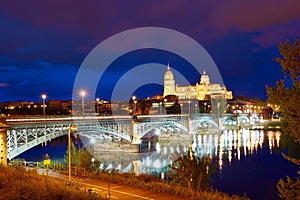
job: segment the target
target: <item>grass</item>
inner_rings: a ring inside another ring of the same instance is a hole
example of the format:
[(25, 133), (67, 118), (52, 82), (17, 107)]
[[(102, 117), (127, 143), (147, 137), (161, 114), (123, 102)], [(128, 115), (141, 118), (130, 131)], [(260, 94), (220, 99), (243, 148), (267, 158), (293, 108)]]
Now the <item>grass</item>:
[(95, 172), (89, 174), (89, 178), (98, 179), (96, 180), (106, 181), (108, 180), (112, 183), (123, 185), (131, 186), (137, 188), (148, 190), (155, 192), (160, 192), (172, 195), (183, 197), (188, 199), (207, 200), (207, 199), (214, 200), (232, 200), (249, 199), (249, 198), (236, 195), (231, 196), (225, 193), (220, 192), (215, 190), (211, 188), (206, 189), (199, 192), (195, 192), (189, 188), (184, 187), (170, 184), (161, 181), (159, 177), (157, 177), (145, 174), (137, 175), (134, 174), (122, 173), (123, 174), (111, 172), (109, 176), (106, 172)]
[[(81, 200), (88, 199), (107, 199), (97, 194), (86, 192), (84, 188), (78, 184), (67, 185), (52, 178), (43, 175), (39, 175), (35, 170), (26, 170), (22, 167), (15, 167), (15, 168), (0, 166), (0, 199), (33, 199), (31, 200), (40, 199), (60, 199), (64, 200), (73, 199), (77, 199)], [(155, 192), (159, 192), (182, 197), (186, 199), (204, 200), (209, 199), (227, 200), (232, 199), (237, 200), (244, 199), (248, 199), (247, 197), (243, 197), (236, 195), (230, 195), (214, 190), (211, 188), (206, 189), (199, 192), (195, 192), (188, 188), (168, 183), (162, 182), (159, 177), (144, 174), (136, 176), (135, 174), (123, 174), (111, 172), (108, 176), (107, 172), (95, 172), (89, 174), (89, 178), (90, 178), (102, 181), (107, 181), (109, 177), (110, 182), (121, 185), (125, 185), (141, 189)]]
[(76, 199), (80, 200), (91, 199), (89, 200), (98, 199), (106, 199), (95, 194), (90, 194), (83, 189), (80, 185), (73, 184), (68, 186), (64, 183), (51, 178), (47, 178), (46, 176), (40, 175), (34, 170), (26, 170), (23, 168), (17, 168), (13, 169), (9, 167), (0, 166), (0, 199), (14, 200), (19, 199), (29, 199), (33, 200), (38, 199), (50, 199), (56, 199), (67, 200)]

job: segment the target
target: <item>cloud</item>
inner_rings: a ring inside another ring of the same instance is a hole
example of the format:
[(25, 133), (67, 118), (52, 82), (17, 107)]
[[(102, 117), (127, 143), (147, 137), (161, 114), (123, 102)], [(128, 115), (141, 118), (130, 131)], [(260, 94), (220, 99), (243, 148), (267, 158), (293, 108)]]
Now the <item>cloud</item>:
[(285, 24), (300, 18), (300, 1), (294, 0), (260, 0), (246, 1), (232, 0), (228, 1), (222, 5), (216, 6), (212, 13), (211, 22), (216, 25), (221, 29), (229, 29), (236, 28), (242, 31), (258, 31), (267, 27)]
[(7, 83), (0, 83), (0, 87), (9, 87), (9, 84)]
[(300, 33), (300, 28), (294, 28), (298, 26), (300, 26), (300, 19), (295, 21), (281, 26), (279, 25), (275, 25), (264, 29), (259, 36), (254, 37), (253, 40), (256, 44), (257, 43), (261, 45), (257, 48), (260, 49), (266, 49), (269, 47), (274, 46), (278, 46), (280, 42), (284, 42), (288, 39), (295, 38), (299, 37)]
[(266, 48), (278, 45), (279, 42), (291, 37), (295, 37), (299, 35), (300, 29), (300, 1), (294, 0), (260, 0), (246, 1), (233, 0), (229, 1), (226, 1), (226, 3), (215, 6), (208, 19), (212, 27), (212, 32), (216, 34), (216, 37), (222, 37), (222, 35), (230, 34), (232, 31), (246, 34), (247, 33), (259, 33), (260, 35), (254, 38), (253, 42), (259, 44), (261, 48)]
[[(80, 41), (82, 36), (90, 39), (85, 39), (84, 43), (91, 41), (95, 45), (110, 36), (128, 29), (145, 26), (158, 26), (177, 30), (203, 41), (211, 40), (223, 37), (235, 30), (243, 33), (256, 32), (260, 32), (267, 37), (270, 32), (265, 29), (276, 26), (280, 29), (288, 23), (300, 19), (300, 1), (296, 0), (255, 0), (251, 1), (229, 0), (224, 3), (220, 1), (181, 1), (177, 0), (169, 1), (158, 1), (154, 0), (150, 2), (132, 0), (128, 2), (112, 1), (96, 1), (88, 0), (75, 3), (69, 0), (63, 2), (50, 0), (40, 1), (29, 1), (14, 3), (10, 1), (4, 1), (1, 6), (0, 11), (36, 28), (41, 29), (57, 29), (68, 34)], [(81, 52), (86, 48), (82, 48), (83, 44), (79, 44), (74, 49)], [(261, 42), (258, 38), (255, 42)], [(298, 28), (294, 25), (293, 29)]]
[[(165, 1), (158, 0), (146, 1), (135, 0), (127, 1), (111, 1), (91, 0), (74, 2), (70, 0), (62, 1), (49, 0), (39, 1), (32, 0), (15, 2), (11, 0), (2, 0), (0, 10), (0, 77), (1, 83), (9, 84), (9, 88), (1, 86), (2, 91), (8, 90), (6, 94), (13, 95), (19, 93), (25, 96), (35, 95), (40, 92), (40, 87), (34, 91), (28, 90), (36, 85), (45, 87), (52, 86), (53, 93), (58, 84), (54, 82), (58, 79), (61, 86), (65, 81), (63, 76), (68, 77), (70, 73), (75, 77), (75, 71), (88, 53), (97, 45), (109, 37), (123, 31), (134, 28), (148, 26), (162, 27), (176, 30), (192, 37), (205, 47), (213, 49), (210, 53), (216, 57), (221, 57), (222, 61), (216, 63), (225, 70), (229, 71), (236, 66), (253, 65), (262, 67), (270, 63), (259, 64), (256, 58), (251, 57), (252, 51), (258, 49), (264, 51), (269, 50), (280, 42), (300, 35), (300, 0), (255, 0), (251, 1), (229, 0), (225, 2), (219, 1), (200, 1), (196, 0), (186, 1), (177, 0)], [(121, 45), (125, 46), (135, 41), (120, 41)], [(168, 42), (175, 45), (177, 41), (170, 39), (161, 42)], [(261, 58), (265, 60), (267, 56), (262, 54)], [(72, 77), (68, 81), (73, 82)]]

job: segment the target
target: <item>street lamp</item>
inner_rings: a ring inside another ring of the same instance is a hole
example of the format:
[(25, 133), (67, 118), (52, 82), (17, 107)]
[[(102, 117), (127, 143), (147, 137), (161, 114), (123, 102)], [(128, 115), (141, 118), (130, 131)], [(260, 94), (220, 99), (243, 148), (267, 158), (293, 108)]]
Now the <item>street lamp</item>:
[(134, 115), (136, 115), (136, 110), (137, 106), (136, 108), (137, 100), (134, 100)]
[(188, 113), (190, 116), (190, 103), (192, 102), (188, 101), (189, 107), (188, 106), (189, 111), (188, 109)]
[(218, 120), (218, 125), (220, 128), (220, 122), (219, 111), (220, 103), (217, 104), (218, 116), (217, 114)]
[(136, 105), (137, 101), (136, 100), (136, 96), (132, 96), (132, 99), (134, 104), (133, 115), (137, 114), (136, 113)]
[(164, 106), (166, 106), (167, 99), (164, 99)]
[(76, 131), (77, 130), (77, 126), (75, 125), (70, 125), (72, 126), (68, 128), (68, 163), (69, 171), (69, 175), (68, 179), (70, 183), (71, 179), (71, 135), (70, 137), (72, 129), (74, 131)]
[(98, 104), (100, 100), (99, 98), (96, 98), (96, 111), (97, 115), (99, 112), (98, 108)]
[(184, 104), (180, 103), (180, 109), (182, 115), (183, 113), (183, 105)]
[(167, 99), (165, 97), (164, 102), (164, 104), (165, 114), (169, 114), (167, 112)]
[(160, 104), (159, 108), (160, 112), (161, 115), (162, 113), (162, 102), (158, 103)]
[(82, 112), (84, 115), (84, 98), (86, 95), (86, 91), (82, 90), (81, 89), (80, 94), (82, 98)]
[(43, 103), (43, 114), (45, 118), (45, 99), (48, 97), (44, 94), (42, 95)]

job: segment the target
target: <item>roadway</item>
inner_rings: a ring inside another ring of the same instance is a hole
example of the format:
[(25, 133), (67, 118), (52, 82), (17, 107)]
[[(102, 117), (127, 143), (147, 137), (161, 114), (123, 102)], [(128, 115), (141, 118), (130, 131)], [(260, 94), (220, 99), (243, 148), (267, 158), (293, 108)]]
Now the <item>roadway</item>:
[[(129, 200), (156, 200), (160, 199), (169, 200), (183, 200), (187, 198), (180, 197), (173, 195), (145, 190), (140, 189), (129, 186), (121, 185), (110, 183), (109, 191), (108, 188), (108, 183), (109, 182), (92, 179), (85, 179), (76, 177), (72, 177), (72, 181), (83, 186), (83, 187), (86, 191), (91, 190), (96, 193), (97, 193), (103, 197), (108, 197), (109, 192), (110, 194), (110, 199)], [(62, 182), (66, 182), (68, 180), (68, 176), (57, 173), (55, 173), (51, 171), (49, 171), (48, 176)], [(39, 173), (45, 174), (45, 171), (39, 171)]]

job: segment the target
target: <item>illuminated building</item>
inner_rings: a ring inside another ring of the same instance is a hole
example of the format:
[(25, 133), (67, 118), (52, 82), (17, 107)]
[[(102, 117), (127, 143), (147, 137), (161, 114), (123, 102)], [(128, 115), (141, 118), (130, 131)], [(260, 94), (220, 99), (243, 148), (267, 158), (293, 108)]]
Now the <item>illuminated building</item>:
[(200, 79), (200, 83), (196, 83), (196, 85), (193, 85), (181, 86), (177, 84), (175, 86), (175, 80), (172, 72), (168, 63), (167, 69), (164, 75), (164, 92), (163, 96), (171, 95), (175, 95), (180, 99), (191, 99), (204, 100), (209, 96), (215, 96), (217, 95), (227, 99), (232, 99), (232, 91), (227, 90), (225, 85), (222, 86), (222, 85), (214, 83), (210, 83), (210, 81), (209, 77), (204, 70), (202, 75)]

